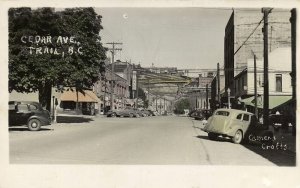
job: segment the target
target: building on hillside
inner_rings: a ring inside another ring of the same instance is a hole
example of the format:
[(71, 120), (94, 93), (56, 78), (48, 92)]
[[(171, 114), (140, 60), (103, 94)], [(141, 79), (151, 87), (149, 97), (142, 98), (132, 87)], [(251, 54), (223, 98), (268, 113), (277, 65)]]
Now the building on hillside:
[[(263, 14), (260, 9), (234, 9), (228, 22), (225, 29), (224, 46), (224, 60), (225, 82), (225, 89), (230, 88), (231, 92), (231, 95), (235, 96), (235, 92), (234, 77), (237, 75), (247, 67), (247, 60), (253, 58), (253, 54), (254, 52), (258, 59), (263, 59), (263, 35), (262, 31), (263, 23), (261, 20), (263, 19)], [(290, 10), (286, 9), (282, 9), (274, 8), (271, 12), (268, 17), (269, 35), (269, 53), (280, 47), (291, 47), (291, 25), (289, 20), (291, 16)]]
[(216, 71), (212, 69), (199, 69), (195, 68), (197, 69), (178, 69), (177, 71), (177, 75), (187, 77), (196, 77), (200, 75), (203, 77), (213, 77), (216, 73)]
[(177, 67), (158, 67), (153, 66), (149, 67), (146, 67), (143, 69), (148, 70), (152, 73), (163, 74), (177, 74)]
[(213, 79), (213, 77), (203, 77), (202, 75), (198, 75), (200, 76), (196, 78), (192, 78), (191, 82), (184, 88), (187, 90), (187, 98), (188, 98), (190, 102), (190, 106), (191, 110), (194, 109), (210, 109), (210, 103), (209, 103), (211, 96), (211, 82)]

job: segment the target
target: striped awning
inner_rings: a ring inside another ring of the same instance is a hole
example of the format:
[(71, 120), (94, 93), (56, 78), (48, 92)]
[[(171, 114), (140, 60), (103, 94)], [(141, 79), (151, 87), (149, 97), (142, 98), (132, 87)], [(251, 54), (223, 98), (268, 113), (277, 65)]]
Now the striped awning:
[(88, 90), (84, 90), (83, 93), (79, 92), (78, 93), (78, 100), (77, 97), (77, 93), (74, 89), (74, 91), (68, 90), (70, 91), (64, 91), (61, 96), (60, 99), (61, 101), (65, 101), (84, 102), (92, 102), (96, 103), (101, 101), (100, 100), (93, 91)]

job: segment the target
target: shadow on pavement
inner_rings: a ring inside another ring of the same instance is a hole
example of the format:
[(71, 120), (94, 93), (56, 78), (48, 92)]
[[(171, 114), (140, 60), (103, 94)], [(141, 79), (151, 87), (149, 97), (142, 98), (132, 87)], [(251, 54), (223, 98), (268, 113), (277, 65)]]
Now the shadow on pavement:
[(274, 142), (273, 144), (264, 144), (254, 143), (244, 144), (243, 146), (248, 149), (267, 159), (275, 164), (279, 166), (296, 166), (296, 153), (293, 152), (289, 150), (284, 150), (282, 146), (281, 148), (281, 143)]
[(57, 116), (57, 123), (86, 123), (91, 121), (95, 121), (92, 118), (88, 117), (71, 116)]
[[(248, 149), (265, 158), (275, 164), (279, 166), (296, 166), (296, 153), (293, 152), (289, 150), (284, 150), (284, 149), (280, 147), (276, 147), (277, 141), (272, 144), (268, 144), (270, 147), (267, 149), (267, 146), (260, 143), (256, 143), (250, 142), (251, 143), (241, 145)], [(198, 135), (197, 138), (207, 140), (223, 143), (221, 142), (232, 142), (227, 138), (219, 137), (215, 140), (211, 140), (206, 136)], [(274, 149), (271, 149), (272, 146), (269, 145), (274, 145)], [(277, 144), (280, 146), (281, 142)]]
[(221, 137), (218, 137), (218, 138), (214, 140), (211, 140), (207, 137), (209, 136), (205, 136), (200, 135), (196, 136), (197, 138), (211, 141), (224, 142), (230, 142), (230, 139), (225, 138)]
[[(9, 127), (9, 131), (30, 131), (30, 130), (26, 127)], [(55, 129), (47, 128), (43, 128), (43, 127), (38, 131), (52, 131)], [(37, 132), (35, 131), (31, 131), (32, 132)]]

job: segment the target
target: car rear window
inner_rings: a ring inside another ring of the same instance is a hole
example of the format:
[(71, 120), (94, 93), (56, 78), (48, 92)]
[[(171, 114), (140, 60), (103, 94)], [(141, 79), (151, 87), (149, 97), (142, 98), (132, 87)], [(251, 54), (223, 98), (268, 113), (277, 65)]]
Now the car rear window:
[(228, 116), (229, 116), (230, 113), (227, 111), (217, 111), (215, 115)]

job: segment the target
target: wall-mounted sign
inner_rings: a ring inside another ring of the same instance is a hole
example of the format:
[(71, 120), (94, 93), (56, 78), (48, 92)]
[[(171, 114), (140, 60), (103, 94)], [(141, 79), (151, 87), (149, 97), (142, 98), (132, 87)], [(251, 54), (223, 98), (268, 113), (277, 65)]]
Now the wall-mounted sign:
[(132, 90), (137, 90), (137, 72), (135, 71), (133, 71), (132, 82)]

